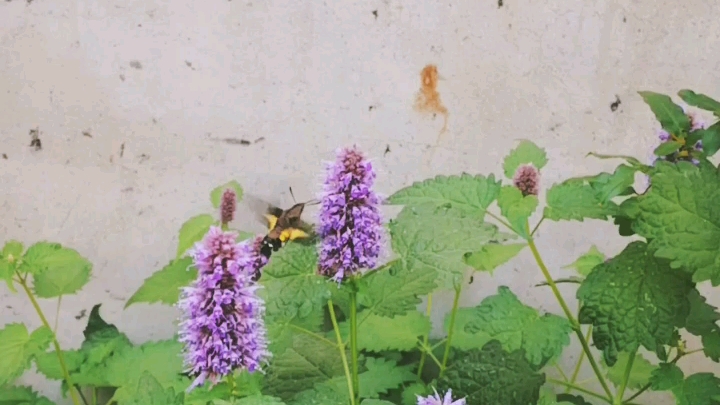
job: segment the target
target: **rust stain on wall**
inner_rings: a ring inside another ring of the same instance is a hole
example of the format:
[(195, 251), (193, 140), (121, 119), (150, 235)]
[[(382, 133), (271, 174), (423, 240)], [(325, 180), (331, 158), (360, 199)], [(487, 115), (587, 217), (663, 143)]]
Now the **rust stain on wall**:
[(423, 68), (420, 74), (421, 80), (421, 87), (416, 99), (414, 109), (424, 114), (436, 114), (444, 116), (444, 123), (439, 135), (441, 135), (447, 130), (448, 116), (448, 111), (442, 102), (437, 88), (439, 77), (437, 65), (429, 64)]

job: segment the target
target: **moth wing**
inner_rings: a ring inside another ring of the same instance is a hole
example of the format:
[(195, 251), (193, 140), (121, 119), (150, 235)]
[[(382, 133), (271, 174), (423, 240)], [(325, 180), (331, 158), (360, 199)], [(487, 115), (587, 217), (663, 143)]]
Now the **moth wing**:
[[(279, 208), (261, 199), (251, 195), (246, 194), (243, 199), (251, 210), (258, 221), (266, 225), (270, 229), (272, 229), (283, 211)], [(275, 217), (273, 219), (269, 217)]]

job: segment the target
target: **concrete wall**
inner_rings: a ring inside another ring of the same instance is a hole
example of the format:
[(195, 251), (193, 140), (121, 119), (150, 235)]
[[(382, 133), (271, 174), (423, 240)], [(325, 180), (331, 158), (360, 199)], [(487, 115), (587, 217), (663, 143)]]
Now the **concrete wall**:
[[(321, 159), (332, 159), (334, 148), (357, 142), (381, 167), (378, 190), (387, 194), (420, 178), (463, 171), (500, 174), (501, 159), (520, 138), (529, 138), (547, 149), (551, 161), (544, 171), (544, 186), (571, 176), (607, 171), (616, 163), (583, 157), (589, 151), (649, 156), (656, 143), (657, 123), (636, 92), (645, 89), (673, 94), (682, 87), (720, 96), (719, 54), (710, 47), (720, 37), (719, 10), (711, 1), (693, 0), (682, 3), (644, 0), (552, 1), (486, 0), (407, 1), (171, 0), (4, 0), (0, 6), (0, 239), (17, 238), (29, 244), (43, 238), (75, 248), (95, 264), (92, 282), (78, 295), (63, 298), (58, 338), (65, 348), (78, 347), (86, 319), (74, 319), (81, 311), (103, 302), (103, 315), (137, 342), (171, 337), (176, 311), (168, 307), (136, 305), (123, 312), (123, 304), (148, 276), (174, 256), (179, 225), (190, 216), (211, 210), (207, 192), (234, 177), (250, 192), (288, 204), (290, 185), (298, 199), (311, 198), (317, 190)], [(616, 254), (626, 243), (607, 222), (547, 223), (540, 232), (538, 244), (554, 274), (595, 243), (607, 254)], [(560, 313), (549, 291), (531, 287), (542, 278), (528, 251), (490, 277), (480, 274), (462, 298), (462, 305), (473, 305), (505, 283), (528, 304)], [(437, 88), (449, 113), (447, 132), (437, 140), (444, 120), (421, 115), (412, 108), (422, 67), (436, 63), (442, 78)], [(1, 288), (0, 324), (21, 321), (40, 324), (26, 298)], [(30, 374), (23, 379), (56, 400), (59, 387)], [(718, 366), (698, 356), (683, 364), (694, 372)], [(452, 301), (448, 295), (436, 299), (435, 320), (440, 320)], [(39, 127), (42, 151), (30, 147), (29, 129)], [(563, 360), (570, 367), (579, 351), (574, 344)], [(263, 227), (241, 218), (244, 229), (261, 231)], [(41, 302), (53, 320), (56, 302)], [(250, 145), (234, 144), (230, 139), (258, 140)], [(618, 96), (622, 104), (613, 112), (609, 106)]]

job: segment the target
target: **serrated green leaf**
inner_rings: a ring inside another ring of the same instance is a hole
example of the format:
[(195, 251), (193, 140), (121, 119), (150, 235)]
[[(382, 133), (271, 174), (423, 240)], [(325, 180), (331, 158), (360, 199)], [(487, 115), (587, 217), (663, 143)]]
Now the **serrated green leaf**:
[[(652, 372), (659, 367), (653, 365), (640, 354), (636, 354), (633, 362), (631, 371), (628, 378), (626, 388), (633, 389), (639, 389), (648, 383), (650, 380)], [(621, 385), (624, 380), (627, 366), (630, 356), (627, 352), (619, 352), (617, 361), (613, 366), (608, 368), (607, 372), (607, 376), (612, 383), (617, 387)]]
[(582, 303), (578, 320), (583, 324), (593, 324), (593, 341), (596, 347), (603, 351), (605, 361), (610, 366), (614, 366), (619, 351), (633, 352), (640, 346), (655, 352), (657, 345), (671, 345), (675, 328), (683, 326), (690, 309), (688, 294), (694, 287), (689, 274), (670, 268), (668, 261), (654, 257), (653, 252), (645, 242), (636, 241), (630, 243), (620, 254), (594, 268), (577, 291), (577, 297)]
[(444, 205), (470, 215), (475, 215), (482, 219), (486, 210), (497, 197), (502, 183), (491, 174), (488, 176), (463, 174), (459, 176), (441, 176), (414, 183), (410, 186), (399, 190), (387, 199), (385, 203), (393, 205), (402, 205), (414, 207), (425, 205), (436, 206)]
[(462, 278), (467, 268), (462, 257), (466, 252), (477, 250), (488, 243), (506, 241), (513, 236), (498, 232), (497, 226), (484, 222), (476, 217), (468, 216), (457, 210), (427, 206), (411, 207), (406, 206), (389, 226), (393, 249), (402, 259), (409, 271), (423, 275), (431, 270), (437, 272), (437, 286), (450, 290)]
[[(358, 349), (374, 352), (379, 352), (396, 350), (401, 351), (409, 351), (417, 347), (418, 337), (429, 333), (431, 326), (430, 318), (417, 311), (391, 318), (377, 315), (369, 311), (362, 311), (358, 316)], [(339, 326), (345, 341), (349, 340), (349, 322), (342, 322)], [(334, 336), (335, 331), (331, 331), (327, 333)]]
[(124, 307), (126, 309), (131, 305), (137, 303), (154, 303), (158, 302), (169, 305), (173, 305), (178, 302), (181, 288), (189, 285), (193, 280), (197, 278), (197, 269), (192, 266), (192, 259), (188, 257), (173, 260), (161, 270), (157, 271), (147, 278), (136, 292), (129, 298)]
[(228, 189), (232, 189), (236, 194), (236, 201), (239, 202), (242, 200), (244, 191), (241, 185), (235, 180), (232, 180), (228, 182), (213, 189), (210, 194), (210, 199), (213, 206), (216, 209), (220, 207), (223, 193)]
[(375, 399), (366, 399), (362, 401), (361, 405), (396, 405), (391, 402), (383, 400)]
[(618, 205), (611, 201), (603, 201), (600, 193), (582, 179), (569, 179), (563, 182), (555, 184), (548, 190), (546, 200), (547, 205), (544, 210), (544, 214), (545, 218), (556, 221), (565, 220), (573, 220), (584, 222), (584, 218), (606, 220), (608, 216), (615, 215), (619, 213)]
[(78, 291), (89, 281), (92, 268), (92, 264), (75, 250), (62, 247), (59, 243), (39, 242), (28, 248), (24, 255), (20, 271), (33, 274), (33, 282), (35, 293), (40, 298), (51, 298), (74, 293)]
[(698, 131), (702, 131), (701, 135), (703, 152), (708, 156), (713, 156), (720, 148), (720, 121), (719, 121), (705, 129)]
[(703, 351), (705, 356), (709, 358), (715, 362), (720, 362), (720, 330), (716, 329), (707, 334), (703, 335), (702, 338)]
[(323, 384), (319, 384), (312, 388), (301, 392), (288, 404), (290, 405), (346, 405), (350, 402), (348, 393), (346, 387), (343, 391), (335, 381), (331, 381)]
[(576, 405), (592, 405), (592, 403), (588, 402), (585, 398), (579, 395), (575, 395), (562, 393), (557, 395), (557, 399), (561, 403), (566, 403)]
[(402, 405), (417, 405), (417, 396), (424, 396), (429, 392), (428, 388), (423, 383), (417, 382), (405, 387), (402, 393)]
[(181, 355), (182, 344), (174, 340), (166, 340), (162, 341), (148, 342), (140, 346), (124, 348), (105, 362), (106, 378), (110, 386), (118, 387), (111, 400), (121, 403), (130, 399), (138, 386), (141, 375), (145, 372), (149, 373), (163, 389), (182, 385), (182, 379), (180, 375), (183, 371), (183, 359)]
[(716, 312), (717, 307), (711, 305), (706, 302), (706, 298), (701, 295), (696, 289), (693, 289), (688, 296), (690, 303), (690, 309), (685, 326), (686, 330), (692, 334), (697, 336), (701, 336), (712, 332), (713, 330), (720, 329), (717, 323), (720, 318), (720, 313)]
[(465, 398), (468, 404), (514, 405), (519, 404), (536, 404), (539, 398), (540, 387), (545, 383), (545, 375), (536, 373), (525, 359), (524, 353), (520, 350), (508, 353), (503, 350), (501, 343), (496, 340), (491, 340), (480, 350), (460, 352), (458, 356), (453, 356), (451, 365), (439, 379), (437, 385), (438, 392), (445, 392), (451, 388), (455, 398)]
[(422, 267), (411, 270), (405, 266), (402, 260), (397, 260), (392, 262), (385, 268), (367, 274), (360, 279), (359, 284), (358, 301), (370, 312), (379, 316), (392, 317), (405, 314), (416, 310), (417, 305), (421, 302), (421, 297), (430, 293), (436, 288), (437, 271), (430, 267)]
[(273, 353), (273, 358), (268, 368), (264, 384), (263, 393), (287, 400), (291, 398), (297, 393), (324, 381), (328, 381), (334, 377), (344, 375), (340, 353), (335, 345), (305, 334), (299, 333), (292, 336), (292, 346), (279, 354)]
[(475, 317), (464, 327), (468, 333), (483, 333), (500, 342), (506, 351), (511, 352), (523, 348), (527, 361), (534, 367), (539, 370), (549, 361), (558, 357), (570, 342), (569, 335), (572, 331), (570, 323), (564, 318), (551, 314), (540, 315), (536, 309), (522, 304), (514, 294), (506, 286), (500, 286), (497, 294), (486, 298), (475, 309)]
[(720, 379), (711, 373), (697, 373), (685, 378), (681, 369), (675, 364), (662, 363), (659, 368), (652, 373), (651, 382), (651, 389), (655, 391), (671, 391), (675, 397), (678, 405), (717, 405), (720, 401), (713, 398), (720, 395)]
[(0, 257), (12, 262), (14, 260), (21, 257), (24, 250), (24, 246), (22, 242), (15, 240), (8, 240), (5, 244), (2, 250)]
[(176, 393), (172, 387), (165, 389), (154, 376), (147, 371), (145, 371), (140, 375), (135, 392), (129, 395), (129, 398), (122, 403), (130, 405), (183, 405), (184, 392)]
[[(317, 250), (312, 246), (290, 243), (272, 256), (268, 264), (263, 268), (260, 283), (265, 287), (257, 292), (266, 300), (266, 321), (272, 328), (272, 334), (276, 337), (285, 334), (285, 329), (292, 325), (304, 328), (314, 332), (318, 330), (323, 321), (324, 309), (330, 296), (330, 288), (338, 287), (316, 273), (317, 265)], [(271, 349), (273, 353), (283, 350), (282, 343), (285, 339), (271, 340)]]
[(657, 147), (653, 150), (654, 155), (662, 157), (669, 155), (677, 151), (681, 148), (683, 144), (679, 142), (675, 141), (668, 141), (662, 143)]
[(536, 169), (540, 170), (548, 163), (547, 155), (544, 149), (540, 148), (532, 142), (527, 140), (522, 140), (515, 149), (512, 150), (504, 159), (503, 167), (506, 178), (512, 179), (519, 166), (526, 164), (532, 164)]
[(41, 396), (30, 387), (24, 386), (20, 386), (0, 385), (0, 405), (55, 405), (55, 403), (43, 396)]
[(417, 376), (411, 371), (411, 366), (398, 366), (396, 361), (379, 358), (367, 357), (365, 364), (367, 370), (363, 372), (358, 376), (359, 382), (359, 398), (378, 398), (380, 394), (385, 394), (390, 390), (400, 387), (403, 383), (416, 380)]
[(281, 399), (275, 397), (259, 394), (254, 395), (231, 400), (233, 401), (219, 400), (214, 400), (213, 403), (215, 405), (286, 405)]
[(20, 323), (12, 323), (6, 325), (0, 332), (0, 385), (11, 383), (17, 378), (21, 376), (26, 369), (29, 368), (31, 360), (37, 355), (43, 352), (48, 346), (53, 339), (53, 332), (48, 328), (43, 326), (29, 333), (25, 325)]
[(720, 115), (720, 103), (707, 95), (696, 93), (694, 91), (687, 89), (683, 89), (678, 92), (678, 96), (689, 105), (708, 111), (715, 113), (715, 115)]
[(489, 244), (484, 246), (478, 251), (466, 253), (463, 258), (465, 263), (476, 270), (492, 272), (495, 268), (506, 263), (522, 251), (528, 245), (523, 243), (521, 244)]
[(176, 259), (179, 259), (185, 256), (195, 243), (200, 241), (208, 232), (211, 226), (216, 222), (212, 215), (206, 214), (202, 214), (193, 217), (184, 222), (180, 229)]
[[(35, 363), (38, 371), (51, 380), (64, 380), (64, 375), (55, 350), (47, 352), (40, 353), (35, 356)], [(65, 364), (68, 370), (72, 372), (80, 368), (86, 358), (85, 354), (77, 350), (62, 351)]]
[(509, 222), (515, 231), (522, 237), (529, 238), (529, 230), (527, 226), (527, 220), (536, 209), (538, 205), (538, 201), (537, 197), (533, 195), (523, 196), (521, 191), (515, 187), (511, 186), (503, 186), (499, 194), (497, 202), (502, 214)]
[(637, 234), (650, 240), (650, 247), (655, 250), (658, 257), (669, 259), (674, 269), (683, 268), (693, 273), (693, 281), (698, 282), (711, 280), (713, 286), (720, 285), (720, 251), (717, 247), (720, 243), (720, 211), (716, 207), (720, 192), (720, 173), (710, 164), (702, 161), (699, 168), (688, 162), (679, 162), (675, 164), (659, 161), (651, 174), (652, 186), (645, 194), (637, 197), (637, 209), (633, 227)]
[[(480, 349), (488, 342), (493, 339), (489, 334), (479, 330), (471, 332), (468, 331), (467, 325), (476, 320), (476, 308), (459, 308), (456, 313), (455, 318), (454, 331), (452, 335), (452, 349), (465, 350)], [(445, 316), (444, 323), (444, 330), (449, 336), (450, 326), (450, 316)]]
[(635, 181), (635, 174), (638, 170), (637, 167), (632, 167), (625, 165), (619, 165), (612, 174), (605, 172), (599, 174), (588, 178), (588, 182), (592, 189), (595, 190), (597, 199), (604, 203), (611, 201), (613, 198), (630, 194), (634, 192), (633, 185)]
[(589, 251), (581, 256), (573, 263), (563, 267), (563, 269), (574, 268), (581, 276), (587, 276), (595, 266), (599, 265), (605, 261), (606, 257), (595, 245), (592, 245)]
[(647, 91), (639, 91), (638, 93), (650, 108), (663, 128), (670, 133), (677, 136), (690, 130), (691, 124), (689, 119), (681, 107), (674, 103), (670, 97), (666, 95)]
[(0, 258), (0, 280), (5, 281), (8, 287), (11, 292), (16, 293), (17, 291), (13, 283), (13, 278), (12, 278), (15, 273), (15, 265), (7, 262), (5, 258)]

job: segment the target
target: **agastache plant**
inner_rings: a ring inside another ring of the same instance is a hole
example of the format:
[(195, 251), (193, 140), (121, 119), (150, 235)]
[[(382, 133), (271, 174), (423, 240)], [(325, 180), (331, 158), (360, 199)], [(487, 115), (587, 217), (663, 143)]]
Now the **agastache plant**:
[(211, 227), (204, 239), (190, 252), (199, 275), (192, 285), (183, 289), (178, 306), (183, 312), (178, 341), (184, 344), (185, 363), (188, 374), (195, 378), (188, 390), (189, 391), (209, 380), (213, 385), (236, 370), (258, 371), (270, 355), (267, 349), (266, 332), (263, 319), (264, 303), (255, 293), (260, 287), (253, 282), (253, 278), (265, 261), (259, 258), (255, 242), (247, 241), (236, 243), (237, 234), (233, 232), (223, 232), (219, 227)]
[(319, 258), (319, 273), (339, 283), (362, 269), (371, 269), (375, 267), (380, 253), (383, 228), (379, 208), (380, 199), (372, 189), (376, 175), (372, 165), (357, 148), (353, 147), (339, 150), (335, 161), (327, 166), (323, 190), (320, 200), (321, 204), (318, 232), (321, 239)]

